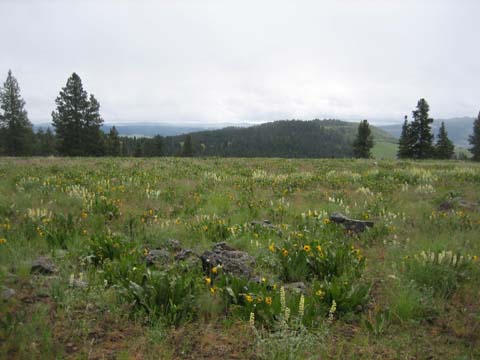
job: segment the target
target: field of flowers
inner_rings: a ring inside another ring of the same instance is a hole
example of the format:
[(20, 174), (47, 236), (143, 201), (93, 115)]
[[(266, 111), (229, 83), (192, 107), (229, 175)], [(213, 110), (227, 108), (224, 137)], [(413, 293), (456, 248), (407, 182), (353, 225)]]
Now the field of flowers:
[[(355, 160), (222, 159), (159, 158), (155, 159), (5, 159), (0, 160), (0, 358), (163, 359), (310, 359), (330, 358), (427, 359), (480, 359), (480, 165), (467, 162), (414, 162)], [(374, 226), (360, 233), (331, 221), (332, 213), (341, 213), (350, 218), (373, 221)], [(223, 251), (231, 255), (233, 264), (204, 260)]]

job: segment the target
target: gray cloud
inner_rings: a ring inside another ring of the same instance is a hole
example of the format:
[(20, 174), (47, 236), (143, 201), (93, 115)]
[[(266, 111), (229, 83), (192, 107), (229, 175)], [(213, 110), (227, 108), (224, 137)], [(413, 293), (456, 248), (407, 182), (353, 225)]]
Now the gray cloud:
[(192, 122), (256, 122), (287, 118), (336, 117), (346, 119), (403, 119), (403, 115), (411, 112), (420, 96), (430, 101), (433, 117), (474, 116), (480, 108), (479, 97), (480, 70), (477, 17), (480, 12), (480, 2), (476, 0), (365, 0), (295, 1), (273, 0), (252, 1), (207, 0), (145, 1), (100, 0), (94, 1), (0, 0), (0, 22), (7, 31), (2, 39), (2, 55), (0, 59), (0, 75), (11, 69), (19, 81), (31, 120), (37, 121), (49, 120), (55, 97), (73, 71), (79, 73), (87, 91), (94, 93), (102, 105), (102, 113), (107, 122), (137, 121)]

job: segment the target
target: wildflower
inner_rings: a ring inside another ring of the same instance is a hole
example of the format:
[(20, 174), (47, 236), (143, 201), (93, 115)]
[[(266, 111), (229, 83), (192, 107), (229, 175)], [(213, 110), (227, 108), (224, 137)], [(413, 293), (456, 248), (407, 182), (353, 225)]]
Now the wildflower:
[(218, 269), (216, 266), (211, 269), (212, 274), (217, 274), (218, 273)]
[(326, 225), (330, 223), (330, 219), (328, 218), (324, 218), (323, 223)]
[(315, 294), (316, 295), (320, 297), (321, 298), (323, 298), (325, 294), (325, 292), (320, 289), (316, 291)]
[(478, 256), (476, 255), (475, 254), (472, 258), (473, 261), (478, 261)]
[(86, 229), (83, 229), (82, 232), (83, 235), (87, 235), (87, 233), (88, 233)]
[(329, 322), (333, 322), (334, 318), (334, 315), (336, 311), (337, 305), (335, 300), (332, 300), (332, 304), (330, 309), (329, 312), (328, 320)]
[(267, 279), (264, 277), (262, 277), (261, 281), (262, 283), (266, 283)]
[(215, 293), (217, 289), (216, 287), (210, 287), (210, 291), (212, 294), (216, 294)]
[(252, 328), (254, 327), (255, 323), (255, 315), (252, 311), (250, 314), (249, 323)]
[(253, 302), (253, 297), (250, 295), (245, 295), (245, 300), (249, 303)]
[(307, 252), (311, 251), (311, 246), (308, 245), (304, 245), (303, 248), (303, 250)]
[(288, 322), (290, 315), (290, 309), (287, 307), (286, 306), (284, 314), (285, 322)]
[(285, 247), (282, 251), (283, 256), (286, 257), (288, 256), (288, 250), (286, 250)]
[(304, 303), (305, 299), (303, 293), (300, 298), (299, 307), (299, 315), (302, 319), (304, 315)]
[(265, 299), (265, 303), (270, 306), (272, 303), (272, 298), (270, 297), (266, 297)]
[(6, 238), (0, 238), (0, 246), (2, 244), (6, 244), (7, 241)]
[(269, 250), (272, 252), (275, 252), (275, 244), (273, 243), (272, 242), (269, 246)]
[(88, 213), (84, 211), (82, 211), (81, 216), (82, 219), (86, 219), (88, 217)]
[(284, 312), (286, 307), (286, 305), (285, 290), (283, 286), (280, 289), (280, 295), (281, 311)]
[(319, 245), (316, 246), (317, 251), (322, 252), (322, 247)]
[(149, 254), (149, 250), (146, 248), (144, 248), (143, 253), (144, 257), (145, 257)]
[(211, 284), (211, 278), (209, 277), (207, 277), (206, 276), (205, 281), (207, 285)]

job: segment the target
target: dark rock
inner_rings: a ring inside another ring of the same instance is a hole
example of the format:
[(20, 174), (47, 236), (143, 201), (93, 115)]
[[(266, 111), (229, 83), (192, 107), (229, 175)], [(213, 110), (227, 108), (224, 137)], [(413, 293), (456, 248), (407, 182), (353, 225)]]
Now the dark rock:
[(243, 251), (237, 250), (231, 247), (224, 242), (213, 245), (213, 251), (206, 251), (200, 256), (204, 271), (209, 272), (215, 266), (221, 265), (224, 272), (240, 276), (244, 276), (250, 279), (253, 273), (253, 267), (255, 263), (255, 259), (247, 253)]
[(154, 250), (149, 250), (145, 258), (147, 265), (150, 266), (155, 264), (164, 265), (168, 263), (170, 259), (170, 254), (167, 250), (161, 249), (152, 249)]
[(278, 236), (282, 236), (282, 232), (280, 228), (277, 226), (273, 224), (268, 220), (258, 221), (259, 220), (255, 220), (250, 223), (251, 226), (257, 226), (272, 230), (276, 231)]
[(193, 255), (193, 251), (190, 249), (181, 249), (175, 256), (175, 260), (179, 261), (180, 260), (184, 260)]
[(168, 240), (167, 241), (166, 246), (173, 251), (178, 251), (182, 250), (181, 244), (179, 240), (174, 239), (170, 239)]
[(480, 204), (478, 203), (469, 201), (464, 199), (460, 197), (455, 197), (446, 200), (439, 205), (438, 210), (441, 211), (448, 211), (452, 210), (456, 208), (461, 208), (467, 210), (480, 212)]
[(294, 283), (289, 283), (284, 285), (284, 288), (287, 289), (295, 291), (301, 293), (305, 293), (306, 291), (306, 285), (302, 282), (292, 282)]
[(32, 264), (31, 269), (31, 273), (37, 273), (44, 274), (46, 275), (55, 273), (57, 270), (51, 259), (48, 257), (38, 257)]
[(15, 290), (10, 288), (4, 287), (2, 287), (1, 297), (3, 300), (7, 300), (11, 298), (16, 295), (16, 294)]
[(258, 221), (259, 220), (255, 220), (251, 222), (252, 227), (253, 226), (259, 226), (267, 228), (275, 229), (276, 231), (277, 227), (275, 225), (271, 224), (272, 223), (268, 220)]
[(351, 219), (340, 213), (333, 213), (330, 217), (330, 221), (331, 221), (338, 224), (342, 224), (346, 230), (349, 230), (354, 232), (357, 233), (365, 231), (367, 227), (373, 227), (374, 225), (375, 224), (371, 221), (367, 221)]
[(439, 205), (438, 210), (441, 211), (448, 211), (453, 209), (454, 207), (453, 201), (451, 200), (446, 200)]

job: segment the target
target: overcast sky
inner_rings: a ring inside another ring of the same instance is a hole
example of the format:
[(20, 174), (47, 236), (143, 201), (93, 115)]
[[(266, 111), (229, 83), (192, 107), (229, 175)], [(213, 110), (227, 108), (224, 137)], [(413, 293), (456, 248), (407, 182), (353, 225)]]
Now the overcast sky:
[(370, 119), (373, 123), (402, 121), (405, 114), (410, 114), (419, 98), (424, 97), (431, 105), (431, 115), (437, 118), (476, 115), (480, 109), (480, 0), (474, 0), (254, 0), (169, 0), (162, 1), (130, 0), (0, 0), (0, 23), (3, 30), (0, 45), (0, 76), (3, 83), (9, 68), (18, 79), (32, 123), (49, 121), (55, 98), (73, 71), (79, 73), (85, 89), (100, 101), (102, 114), (106, 122), (133, 122), (238, 123), (271, 121), (281, 119), (338, 118), (348, 120)]

